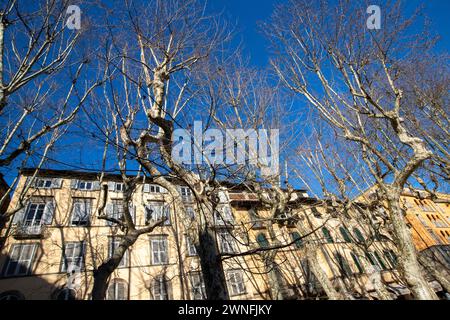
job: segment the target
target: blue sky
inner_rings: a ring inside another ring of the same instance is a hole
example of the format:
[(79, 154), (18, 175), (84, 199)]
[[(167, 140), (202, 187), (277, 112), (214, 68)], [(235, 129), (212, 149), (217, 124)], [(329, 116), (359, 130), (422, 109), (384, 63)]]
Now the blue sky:
[[(267, 41), (259, 30), (258, 21), (268, 20), (276, 3), (282, 3), (288, 0), (208, 0), (208, 11), (214, 12), (223, 11), (227, 19), (236, 25), (236, 33), (237, 41), (242, 42), (244, 54), (250, 58), (250, 64), (255, 67), (266, 68), (269, 57), (267, 47)], [(446, 0), (405, 0), (408, 7), (411, 11), (419, 5), (425, 5), (425, 13), (430, 19), (432, 23), (432, 29), (438, 32), (443, 37), (438, 46), (440, 50), (447, 51), (450, 46), (450, 15), (450, 1)], [(71, 143), (60, 148), (58, 154), (54, 156), (61, 161), (73, 163), (74, 167), (65, 169), (76, 169), (76, 165), (93, 169), (100, 169), (100, 163), (98, 155), (101, 150), (102, 146), (95, 147), (83, 141)], [(7, 180), (12, 180), (17, 172), (5, 172)], [(49, 165), (55, 168), (59, 166), (56, 162)], [(374, 4), (381, 1), (373, 0)]]
[[(225, 14), (237, 23), (237, 36), (241, 38), (244, 44), (245, 53), (249, 55), (251, 59), (251, 65), (264, 67), (268, 60), (267, 43), (263, 36), (258, 29), (257, 23), (270, 17), (273, 8), (276, 3), (283, 3), (287, 1), (283, 0), (209, 0), (209, 7), (214, 10), (224, 10)], [(448, 50), (450, 46), (450, 1), (446, 0), (407, 0), (406, 3), (408, 8), (412, 10), (421, 5), (425, 5), (425, 14), (431, 19), (432, 25), (432, 29), (437, 31), (442, 37), (442, 41), (439, 45), (440, 50)], [(381, 2), (373, 0), (373, 3)]]

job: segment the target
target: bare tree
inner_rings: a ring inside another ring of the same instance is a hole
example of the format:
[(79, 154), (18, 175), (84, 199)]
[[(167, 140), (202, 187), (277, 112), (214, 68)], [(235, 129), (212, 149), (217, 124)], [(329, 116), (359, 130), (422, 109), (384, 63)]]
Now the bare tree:
[[(265, 26), (274, 47), (280, 53), (271, 61), (275, 71), (287, 88), (301, 96), (343, 138), (354, 145), (364, 162), (383, 199), (388, 204), (389, 222), (393, 227), (396, 243), (400, 253), (399, 268), (413, 293), (417, 299), (437, 299), (436, 295), (425, 280), (418, 261), (416, 251), (399, 202), (400, 195), (406, 183), (426, 160), (434, 155), (421, 136), (416, 134), (404, 116), (405, 110), (415, 107), (407, 97), (411, 83), (407, 84), (405, 70), (427, 55), (423, 52), (431, 52), (434, 40), (423, 34), (411, 33), (410, 26), (417, 20), (413, 18), (404, 18), (401, 3), (390, 3), (383, 6), (382, 25), (381, 30), (367, 30), (366, 23), (368, 16), (365, 12), (367, 6), (340, 0), (336, 7), (325, 1), (312, 4), (302, 1), (290, 1), (289, 4), (277, 8), (270, 24)], [(414, 84), (420, 88), (423, 84), (419, 81)]]
[[(90, 94), (101, 82), (94, 79), (85, 80), (84, 76), (89, 60), (79, 45), (84, 30), (70, 30), (66, 27), (67, 9), (70, 1), (51, 0), (27, 6), (23, 1), (7, 0), (0, 7), (0, 119), (2, 126), (0, 137), (0, 169), (6, 170), (16, 163), (30, 157), (42, 158), (40, 151), (54, 146), (55, 139), (52, 132), (65, 133), (67, 125), (72, 122)], [(0, 221), (7, 221), (9, 214), (0, 217)], [(7, 198), (2, 197), (0, 204)], [(14, 188), (14, 183), (8, 193)]]

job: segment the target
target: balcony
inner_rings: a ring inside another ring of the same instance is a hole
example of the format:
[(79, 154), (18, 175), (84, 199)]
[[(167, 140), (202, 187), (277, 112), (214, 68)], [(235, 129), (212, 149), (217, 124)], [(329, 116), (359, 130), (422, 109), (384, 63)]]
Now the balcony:
[(48, 232), (47, 227), (46, 225), (38, 224), (33, 225), (22, 223), (24, 224), (18, 224), (13, 231), (13, 237), (18, 240), (21, 239), (40, 239), (45, 238)]

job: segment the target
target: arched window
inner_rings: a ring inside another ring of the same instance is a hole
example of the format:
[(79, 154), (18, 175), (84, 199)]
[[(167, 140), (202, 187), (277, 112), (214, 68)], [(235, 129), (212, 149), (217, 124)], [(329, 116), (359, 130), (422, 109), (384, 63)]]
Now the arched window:
[(159, 276), (153, 280), (151, 291), (152, 298), (155, 300), (170, 300), (171, 290), (171, 285), (170, 280), (169, 280), (163, 276)]
[(352, 242), (351, 237), (348, 231), (345, 227), (340, 227), (339, 229), (342, 236), (345, 242), (349, 243)]
[(76, 292), (74, 289), (68, 288), (64, 288), (59, 291), (56, 297), (56, 300), (76, 300)]
[(107, 293), (106, 299), (109, 300), (128, 300), (128, 285), (126, 281), (121, 279), (116, 278), (111, 281), (108, 288)]
[(258, 243), (261, 248), (265, 248), (269, 247), (269, 243), (264, 233), (259, 233), (256, 239)]
[(347, 277), (351, 275), (352, 273), (347, 261), (340, 253), (335, 253), (335, 257), (340, 271), (342, 276)]
[(360, 261), (358, 257), (355, 253), (352, 252), (350, 253), (354, 263), (357, 268), (359, 273), (364, 273), (364, 270)]
[(290, 233), (292, 241), (295, 241), (295, 244), (296, 248), (301, 248), (303, 244), (302, 241), (300, 234), (297, 232), (292, 232)]
[(0, 294), (0, 301), (5, 301), (10, 300), (8, 301), (17, 300), (25, 300), (25, 299), (22, 293), (18, 291), (14, 290), (10, 290), (12, 291), (6, 291)]
[(334, 241), (329, 231), (326, 227), (323, 227), (322, 230), (323, 233), (325, 238), (328, 243), (333, 243)]
[(364, 243), (365, 241), (364, 237), (360, 230), (358, 228), (354, 227), (353, 230), (353, 234), (354, 232), (355, 237), (360, 243)]

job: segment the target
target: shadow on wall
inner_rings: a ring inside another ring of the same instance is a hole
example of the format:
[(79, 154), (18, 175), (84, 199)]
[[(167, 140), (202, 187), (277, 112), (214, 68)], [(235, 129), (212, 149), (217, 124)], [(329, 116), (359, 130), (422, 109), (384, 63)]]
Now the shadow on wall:
[(77, 292), (73, 289), (59, 286), (49, 282), (42, 276), (33, 275), (29, 264), (31, 260), (23, 260), (19, 264), (16, 257), (28, 255), (29, 250), (33, 250), (30, 243), (29, 247), (23, 247), (19, 249), (14, 249), (8, 254), (0, 253), (0, 301), (9, 300), (76, 300), (77, 296)]

